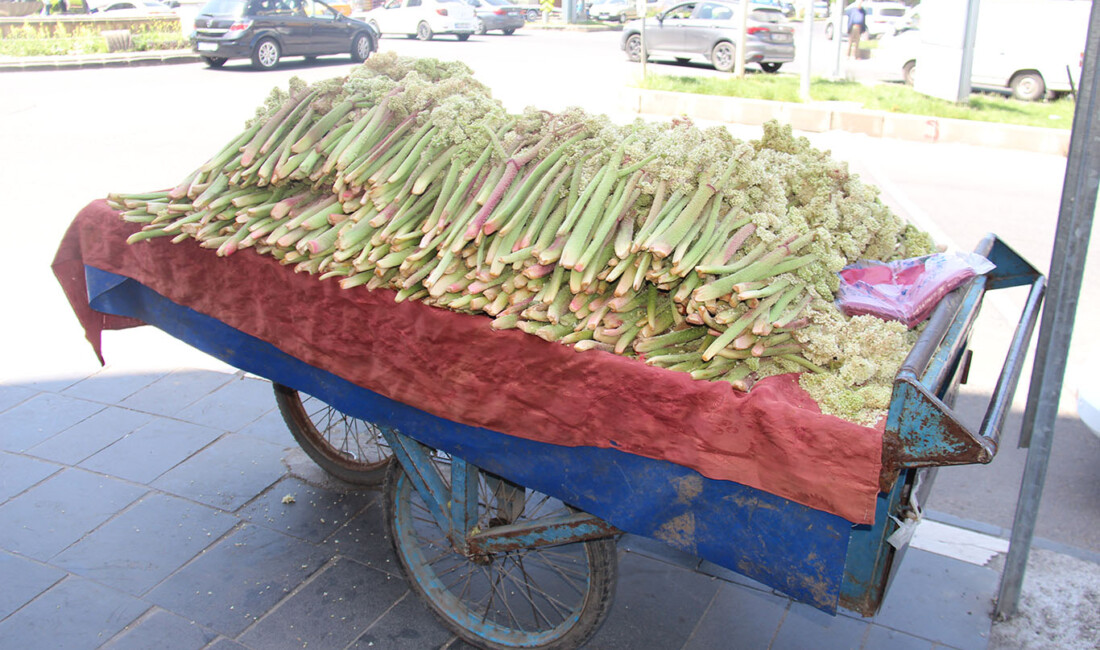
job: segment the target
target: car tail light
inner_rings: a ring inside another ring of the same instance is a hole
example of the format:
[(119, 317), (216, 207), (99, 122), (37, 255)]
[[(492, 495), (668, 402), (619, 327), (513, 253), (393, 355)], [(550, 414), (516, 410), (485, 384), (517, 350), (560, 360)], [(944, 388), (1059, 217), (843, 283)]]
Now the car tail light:
[(767, 34), (771, 31), (768, 27), (756, 26), (746, 28), (747, 34), (751, 35), (756, 34)]
[(443, 16), (447, 16), (449, 11), (445, 8), (439, 8), (435, 10), (437, 14)]
[(228, 29), (228, 33), (233, 34), (238, 34), (250, 28), (253, 22), (249, 20), (241, 20), (233, 23)]
[(506, 15), (506, 10), (498, 8), (492, 12), (496, 15)]

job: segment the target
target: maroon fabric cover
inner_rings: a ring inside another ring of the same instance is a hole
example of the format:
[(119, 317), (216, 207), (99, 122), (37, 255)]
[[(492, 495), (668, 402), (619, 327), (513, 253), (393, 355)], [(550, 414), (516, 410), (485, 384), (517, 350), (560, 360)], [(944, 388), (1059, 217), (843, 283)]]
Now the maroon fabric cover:
[(689, 467), (710, 478), (736, 481), (860, 523), (872, 523), (880, 468), (882, 432), (821, 414), (815, 402), (798, 386), (796, 374), (774, 377), (758, 382), (748, 394), (736, 392), (723, 382), (694, 381), (688, 374), (650, 367), (638, 361), (599, 351), (581, 352), (516, 331), (492, 331), (488, 317), (454, 313), (415, 302), (394, 303), (392, 291), (344, 290), (333, 280), (324, 282), (247, 249), (223, 259), (189, 241), (173, 245), (165, 237), (127, 246), (124, 240), (135, 229), (100, 200), (78, 213), (56, 256), (56, 272), (97, 353), (101, 329), (132, 326), (133, 320), (105, 317), (88, 309), (81, 263), (132, 278), (166, 297), (270, 343), (298, 359), (398, 401), (451, 420), (533, 440), (560, 445), (608, 447)]

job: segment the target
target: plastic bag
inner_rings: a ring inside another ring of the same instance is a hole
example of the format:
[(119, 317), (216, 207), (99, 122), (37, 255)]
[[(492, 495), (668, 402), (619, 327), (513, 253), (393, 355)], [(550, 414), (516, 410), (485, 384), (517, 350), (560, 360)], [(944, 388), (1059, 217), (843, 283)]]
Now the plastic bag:
[(994, 264), (978, 254), (955, 252), (889, 262), (860, 261), (839, 271), (841, 281), (836, 304), (848, 316), (868, 314), (885, 319), (903, 322), (910, 328), (925, 320), (939, 301), (948, 293), (973, 276), (986, 273), (994, 268)]

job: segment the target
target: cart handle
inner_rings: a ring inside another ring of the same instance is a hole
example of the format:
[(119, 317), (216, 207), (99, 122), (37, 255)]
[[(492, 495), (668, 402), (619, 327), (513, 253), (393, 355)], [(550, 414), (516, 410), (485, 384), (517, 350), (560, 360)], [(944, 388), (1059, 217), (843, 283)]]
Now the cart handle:
[[(1046, 283), (1045, 277), (995, 235), (989, 234), (980, 242), (974, 251), (995, 263), (996, 268), (987, 274), (976, 276), (944, 298), (933, 311), (926, 329), (912, 349), (896, 375), (884, 438), (882, 488), (891, 485), (900, 468), (989, 463), (996, 453), (1002, 428), (1022, 372), (1028, 346), (1038, 320)], [(986, 291), (1028, 284), (1031, 288), (979, 431), (975, 433), (962, 424), (945, 400), (952, 401), (958, 385), (964, 381), (969, 367), (968, 341)]]

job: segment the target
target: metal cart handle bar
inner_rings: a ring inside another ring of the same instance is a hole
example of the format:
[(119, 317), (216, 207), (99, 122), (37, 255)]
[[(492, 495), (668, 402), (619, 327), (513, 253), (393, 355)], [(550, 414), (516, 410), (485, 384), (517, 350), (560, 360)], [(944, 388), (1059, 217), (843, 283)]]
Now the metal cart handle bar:
[[(974, 250), (995, 264), (997, 268), (984, 275), (976, 276), (944, 298), (934, 310), (924, 331), (896, 375), (885, 432), (880, 488), (888, 489), (902, 468), (989, 463), (996, 453), (1002, 428), (1021, 374), (1029, 342), (1038, 319), (1046, 283), (1043, 275), (993, 234), (988, 234)], [(950, 401), (959, 384), (965, 380), (969, 365), (968, 343), (985, 291), (1028, 285), (1031, 289), (979, 431), (975, 434), (963, 424), (945, 401)]]

